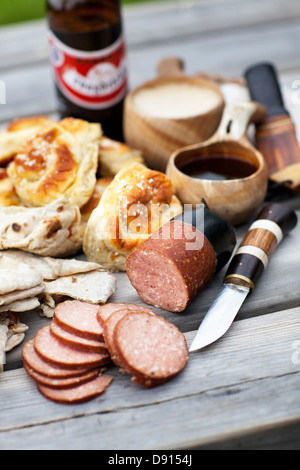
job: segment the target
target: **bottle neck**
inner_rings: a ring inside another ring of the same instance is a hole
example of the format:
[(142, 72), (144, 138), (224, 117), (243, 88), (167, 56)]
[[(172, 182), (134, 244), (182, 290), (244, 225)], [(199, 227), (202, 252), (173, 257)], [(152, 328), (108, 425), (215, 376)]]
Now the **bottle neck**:
[(119, 0), (48, 0), (47, 5), (47, 18), (49, 27), (58, 39), (68, 46), (75, 49), (86, 51), (95, 51), (109, 46), (115, 42), (122, 34), (122, 24), (120, 2)]

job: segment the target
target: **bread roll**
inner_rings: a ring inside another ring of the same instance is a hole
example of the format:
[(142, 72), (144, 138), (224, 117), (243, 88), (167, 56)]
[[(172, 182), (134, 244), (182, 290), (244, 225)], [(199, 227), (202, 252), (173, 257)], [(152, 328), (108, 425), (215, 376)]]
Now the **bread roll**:
[(64, 196), (73, 205), (81, 207), (89, 200), (93, 193), (95, 187), (98, 162), (98, 146), (97, 141), (101, 135), (101, 125), (90, 124), (85, 121), (69, 119), (53, 124), (25, 143), (8, 167), (8, 174), (23, 205), (34, 207), (44, 206)]
[(45, 116), (36, 116), (34, 117), (23, 118), (12, 121), (5, 131), (0, 132), (0, 164), (4, 165), (13, 159), (14, 155), (19, 152), (20, 148), (30, 139), (54, 122), (51, 119)]
[(173, 183), (163, 173), (151, 170), (142, 164), (136, 163), (119, 172), (105, 191), (96, 209), (92, 212), (86, 228), (83, 243), (83, 250), (88, 259), (98, 263), (107, 269), (118, 271), (126, 271), (126, 260), (131, 251), (144, 241), (163, 224), (182, 212), (182, 207), (180, 202), (174, 194)]

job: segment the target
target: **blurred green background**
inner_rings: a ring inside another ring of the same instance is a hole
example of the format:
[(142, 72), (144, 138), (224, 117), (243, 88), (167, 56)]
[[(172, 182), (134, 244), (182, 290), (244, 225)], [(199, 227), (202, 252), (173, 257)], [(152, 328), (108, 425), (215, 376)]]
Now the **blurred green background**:
[[(43, 18), (45, 14), (45, 0), (0, 0), (0, 26), (34, 19)], [(154, 0), (122, 0), (122, 4), (126, 5), (127, 4), (144, 2), (149, 1), (156, 1)]]

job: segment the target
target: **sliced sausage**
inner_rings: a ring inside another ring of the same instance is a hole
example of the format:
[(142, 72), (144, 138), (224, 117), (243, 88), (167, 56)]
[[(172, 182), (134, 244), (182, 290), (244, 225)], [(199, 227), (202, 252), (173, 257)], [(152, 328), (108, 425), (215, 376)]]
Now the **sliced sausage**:
[(98, 341), (93, 339), (85, 338), (76, 334), (70, 332), (61, 327), (55, 319), (51, 321), (50, 326), (51, 333), (59, 340), (64, 344), (70, 347), (73, 347), (77, 349), (85, 351), (98, 352), (107, 352), (107, 348), (106, 344), (102, 341)]
[(71, 388), (61, 389), (56, 389), (42, 385), (38, 385), (38, 390), (47, 398), (55, 402), (65, 404), (69, 404), (82, 403), (92, 399), (96, 397), (105, 392), (105, 391), (112, 381), (112, 377), (108, 375), (101, 375), (83, 384), (78, 385)]
[(114, 344), (117, 350), (117, 354), (120, 359), (122, 366), (136, 378), (136, 381), (147, 386), (147, 382), (153, 386), (166, 381), (170, 379), (181, 371), (187, 363), (189, 357), (187, 345), (185, 337), (177, 327), (159, 316), (146, 313), (129, 312), (118, 321), (114, 331)]
[(108, 353), (101, 353), (81, 351), (64, 345), (51, 333), (49, 325), (46, 325), (38, 331), (34, 339), (34, 346), (38, 354), (46, 361), (56, 366), (61, 366), (68, 369), (76, 369), (85, 367), (88, 368), (94, 368), (109, 363), (110, 357)]
[(216, 265), (216, 257), (213, 247), (204, 234), (191, 225), (176, 221), (171, 221), (162, 227), (132, 252), (127, 259), (126, 270), (131, 283), (143, 301), (158, 308), (174, 312), (182, 312), (193, 298), (205, 287), (215, 273)]
[[(116, 326), (120, 319), (128, 313), (132, 311), (137, 313), (141, 313), (145, 312), (155, 315), (150, 308), (141, 306), (134, 304), (119, 303), (117, 304), (112, 304), (116, 306), (113, 311), (111, 306), (110, 309), (111, 311), (109, 315), (106, 315), (104, 322), (103, 320), (104, 339), (110, 353), (112, 359), (115, 364), (121, 366), (120, 358), (118, 358), (117, 350), (114, 345), (114, 331)], [(107, 309), (106, 313), (109, 311)]]
[(82, 369), (73, 370), (67, 369), (60, 366), (56, 366), (52, 365), (47, 362), (39, 355), (37, 353), (34, 347), (34, 339), (29, 339), (24, 345), (22, 349), (22, 357), (24, 365), (26, 365), (37, 373), (41, 374), (46, 377), (53, 378), (62, 378), (73, 377), (81, 374), (87, 370), (84, 366)]
[(117, 365), (121, 366), (120, 360), (118, 357), (118, 353), (114, 345), (114, 331), (116, 326), (120, 319), (124, 317), (128, 312), (133, 311), (126, 308), (120, 308), (111, 314), (106, 320), (104, 326), (104, 338), (108, 348), (112, 361)]
[(143, 306), (139, 306), (135, 304), (131, 303), (106, 303), (108, 304), (101, 305), (99, 309), (97, 314), (97, 318), (100, 324), (104, 329), (104, 323), (112, 313), (118, 310), (125, 308), (135, 310), (138, 308), (142, 311), (142, 310), (147, 311), (152, 311), (148, 308)]
[(74, 333), (85, 338), (94, 339), (99, 341), (103, 341), (103, 331), (97, 319), (97, 313), (100, 305), (91, 304), (75, 300), (68, 300), (57, 305), (54, 312), (54, 318), (61, 327), (72, 333)]
[(25, 363), (24, 367), (29, 376), (37, 382), (38, 384), (45, 385), (52, 388), (67, 388), (75, 386), (90, 380), (96, 377), (101, 373), (102, 369), (92, 369), (79, 375), (71, 377), (63, 377), (59, 378), (47, 377), (43, 375), (38, 373), (31, 368)]

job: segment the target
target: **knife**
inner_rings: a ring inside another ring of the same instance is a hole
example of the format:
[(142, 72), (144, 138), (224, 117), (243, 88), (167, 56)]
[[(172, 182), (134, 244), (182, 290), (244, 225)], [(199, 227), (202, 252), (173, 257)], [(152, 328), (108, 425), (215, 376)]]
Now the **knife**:
[(259, 63), (248, 68), (245, 73), (247, 83), (251, 98), (264, 106), (267, 112), (267, 116), (265, 120), (256, 125), (256, 145), (265, 158), (269, 172), (270, 182), (277, 185), (280, 183), (293, 192), (297, 192), (300, 187), (300, 150), (298, 142), (296, 128), (289, 113), (285, 107), (283, 96), (281, 92), (277, 71), (274, 65), (270, 63)]
[(251, 225), (239, 247), (233, 257), (226, 272), (223, 285), (216, 299), (211, 306), (200, 325), (195, 337), (189, 349), (190, 352), (201, 349), (212, 343), (224, 335), (229, 328), (249, 293), (253, 291), (256, 283), (259, 277), (267, 267), (269, 260), (275, 249), (286, 235), (296, 226), (298, 221), (296, 213), (287, 206), (279, 203), (272, 203), (264, 206), (256, 219)]

